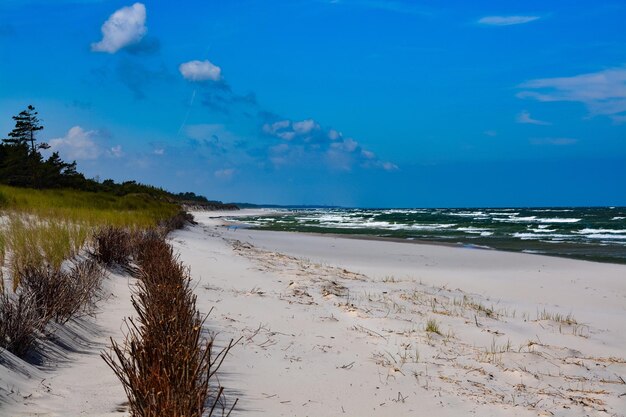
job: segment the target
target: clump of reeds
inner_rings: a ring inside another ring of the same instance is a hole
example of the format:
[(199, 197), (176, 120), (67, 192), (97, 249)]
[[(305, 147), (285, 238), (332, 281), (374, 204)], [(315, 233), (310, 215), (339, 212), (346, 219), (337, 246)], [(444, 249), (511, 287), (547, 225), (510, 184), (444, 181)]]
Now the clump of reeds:
[[(214, 355), (212, 339), (205, 340), (203, 336), (203, 319), (196, 307), (196, 298), (192, 291), (189, 271), (174, 254), (172, 249), (158, 233), (146, 233), (138, 245), (136, 260), (139, 267), (138, 274), (139, 281), (137, 293), (133, 297), (133, 303), (138, 315), (138, 320), (128, 320), (128, 333), (123, 343), (119, 344), (112, 340), (111, 352), (104, 353), (103, 357), (121, 381), (127, 394), (131, 417), (200, 417), (212, 414), (222, 395), (222, 388), (218, 388), (216, 393), (212, 393), (210, 381), (233, 345), (233, 341), (226, 347)], [(207, 404), (210, 397), (214, 403)]]
[(133, 241), (131, 232), (127, 229), (119, 227), (109, 226), (105, 226), (96, 231), (94, 235), (93, 244), (94, 248), (92, 254), (98, 262), (108, 267), (115, 265), (124, 267), (128, 265), (133, 251)]
[(35, 266), (25, 268), (21, 273), (20, 281), (24, 292), (32, 294), (32, 300), (37, 307), (41, 316), (47, 320), (54, 320), (59, 323), (63, 323), (84, 313), (89, 313), (93, 308), (104, 273), (95, 260), (87, 259), (74, 262), (72, 266), (67, 270), (50, 266)]
[(183, 210), (181, 210), (176, 214), (160, 222), (159, 226), (164, 229), (165, 233), (184, 228), (188, 224), (196, 224), (193, 215)]
[(24, 356), (31, 350), (45, 326), (47, 322), (38, 309), (33, 295), (27, 292), (20, 292), (9, 295), (3, 291), (0, 295), (0, 348), (3, 348), (20, 357)]
[(48, 323), (52, 320), (62, 324), (73, 318), (91, 312), (94, 305), (103, 276), (103, 272), (95, 261), (88, 259), (74, 262), (70, 268), (66, 270), (46, 265), (28, 266), (20, 271), (20, 285), (13, 294), (7, 294), (4, 290), (0, 295), (0, 348), (4, 348), (18, 356), (23, 357), (32, 349), (36, 341), (43, 333)]

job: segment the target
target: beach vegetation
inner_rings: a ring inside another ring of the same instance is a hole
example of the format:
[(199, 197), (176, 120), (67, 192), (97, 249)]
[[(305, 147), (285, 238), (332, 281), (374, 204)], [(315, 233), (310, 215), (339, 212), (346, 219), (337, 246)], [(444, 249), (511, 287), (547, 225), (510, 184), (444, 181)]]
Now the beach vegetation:
[(442, 334), (440, 329), (439, 324), (435, 319), (428, 319), (426, 325), (425, 331), (428, 333), (434, 333), (440, 335)]
[(541, 321), (545, 320), (548, 321), (552, 321), (563, 324), (568, 325), (575, 325), (579, 323), (577, 321), (571, 313), (565, 315), (565, 314), (549, 312), (544, 309), (537, 312), (537, 321)]
[(112, 342), (111, 350), (101, 355), (122, 383), (128, 398), (130, 413), (133, 417), (162, 416), (182, 416), (199, 417), (213, 414), (224, 395), (222, 387), (215, 388), (209, 383), (221, 365), (227, 353), (236, 343), (232, 341), (224, 348), (215, 353), (213, 338), (203, 336), (203, 324), (206, 317), (202, 317), (196, 307), (196, 298), (193, 292), (188, 268), (178, 260), (171, 246), (157, 233), (145, 233), (138, 244), (135, 260), (138, 266), (138, 291), (133, 303), (139, 318), (128, 325), (126, 338), (122, 343)]

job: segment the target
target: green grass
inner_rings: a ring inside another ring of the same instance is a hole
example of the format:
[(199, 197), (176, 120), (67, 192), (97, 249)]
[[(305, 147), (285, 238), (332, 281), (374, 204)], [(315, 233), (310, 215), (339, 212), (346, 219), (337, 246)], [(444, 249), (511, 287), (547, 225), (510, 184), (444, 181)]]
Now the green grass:
[(102, 192), (89, 192), (73, 190), (38, 190), (12, 187), (0, 185), (0, 210), (4, 212), (14, 212), (34, 215), (40, 218), (49, 219), (61, 219), (68, 222), (83, 223), (93, 226), (109, 225), (136, 228), (154, 227), (161, 221), (174, 216), (180, 209), (178, 205), (166, 200), (162, 200), (146, 194), (131, 194), (120, 196)]
[[(12, 187), (0, 185), (0, 214), (3, 218), (0, 224), (0, 266), (7, 266), (13, 281), (13, 289), (18, 288), (20, 273), (27, 267), (40, 267), (46, 265), (58, 270), (65, 260), (75, 257), (85, 246), (96, 230), (105, 226), (112, 226), (133, 229), (145, 229), (154, 227), (178, 213), (180, 209), (176, 204), (145, 194), (131, 194), (120, 196), (102, 192), (88, 192), (73, 190), (38, 190)], [(0, 290), (4, 285), (4, 280), (0, 279)]]

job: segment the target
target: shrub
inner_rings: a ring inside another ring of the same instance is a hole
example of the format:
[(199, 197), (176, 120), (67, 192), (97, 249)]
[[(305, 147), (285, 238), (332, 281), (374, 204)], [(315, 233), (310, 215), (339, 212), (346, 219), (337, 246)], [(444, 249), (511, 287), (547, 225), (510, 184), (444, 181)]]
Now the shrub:
[(24, 292), (32, 295), (32, 301), (40, 314), (46, 322), (53, 319), (59, 323), (64, 323), (82, 313), (90, 312), (94, 304), (104, 273), (95, 261), (88, 259), (81, 261), (75, 262), (70, 269), (66, 271), (48, 266), (32, 267), (27, 267), (22, 273), (20, 281)]
[(39, 335), (46, 325), (46, 320), (42, 316), (38, 310), (33, 295), (26, 292), (21, 292), (18, 294), (9, 295), (3, 292), (0, 296), (0, 347), (5, 349), (20, 357), (24, 357), (32, 348), (36, 342)]
[[(139, 280), (138, 291), (132, 298), (139, 319), (128, 322), (128, 333), (123, 343), (119, 344), (112, 340), (112, 351), (102, 355), (121, 381), (128, 396), (131, 417), (178, 417), (202, 417), (205, 413), (210, 392), (209, 382), (221, 364), (225, 356), (233, 345), (232, 341), (226, 348), (214, 355), (213, 340), (202, 340), (203, 319), (196, 308), (196, 298), (191, 289), (191, 280), (188, 269), (174, 255), (172, 247), (156, 232), (150, 232), (143, 235), (136, 257), (139, 267), (138, 276)], [(215, 400), (207, 415), (212, 414), (223, 393), (221, 387), (214, 396)]]
[(160, 222), (159, 226), (165, 229), (166, 233), (175, 230), (182, 229), (188, 224), (197, 224), (194, 219), (193, 215), (183, 210), (174, 215)]
[(113, 265), (126, 266), (129, 264), (133, 249), (131, 234), (128, 230), (122, 228), (110, 226), (106, 226), (99, 229), (94, 236), (94, 246), (92, 254), (98, 262), (106, 266), (115, 266)]

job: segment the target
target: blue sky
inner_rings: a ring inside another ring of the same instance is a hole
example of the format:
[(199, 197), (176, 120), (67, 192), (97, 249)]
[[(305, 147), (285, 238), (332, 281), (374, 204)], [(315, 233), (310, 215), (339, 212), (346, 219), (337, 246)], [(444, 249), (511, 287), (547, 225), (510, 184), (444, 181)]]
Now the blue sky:
[(139, 180), (175, 191), (193, 191), (220, 200), (292, 204), (330, 204), (377, 207), (442, 206), (626, 205), (626, 29), (626, 4), (621, 1), (394, 1), (372, 0), (126, 2), (114, 0), (2, 0), (0, 8), (0, 133), (12, 129), (11, 116), (33, 103), (46, 125), (40, 136), (90, 177)]

